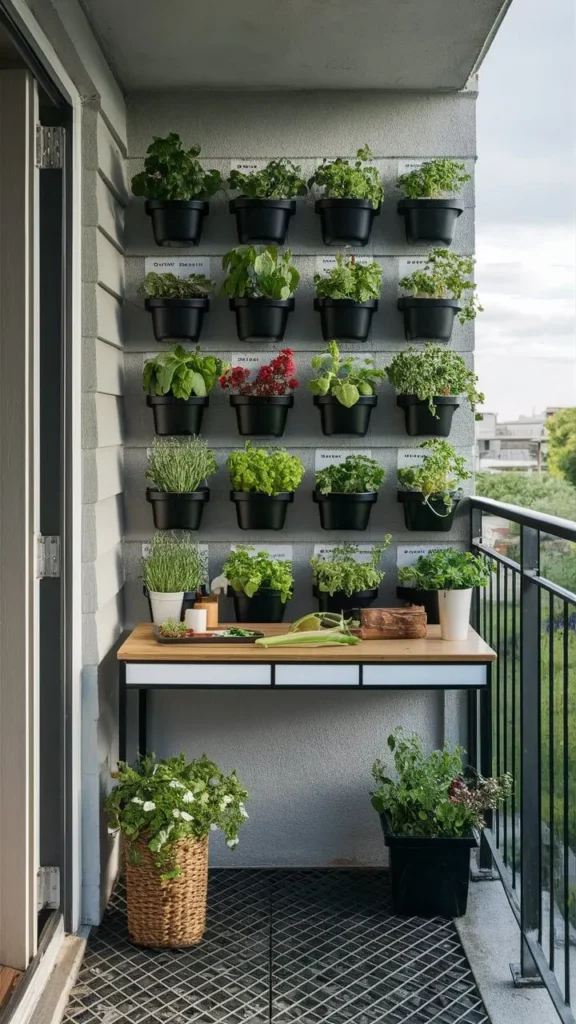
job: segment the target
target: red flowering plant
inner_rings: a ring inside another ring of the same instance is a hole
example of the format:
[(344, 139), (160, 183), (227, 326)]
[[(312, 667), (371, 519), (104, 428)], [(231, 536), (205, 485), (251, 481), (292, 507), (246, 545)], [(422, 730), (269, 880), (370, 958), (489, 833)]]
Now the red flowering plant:
[(295, 371), (294, 354), (292, 348), (281, 349), (278, 355), (267, 364), (259, 367), (254, 379), (250, 379), (252, 373), (250, 369), (239, 366), (233, 367), (228, 370), (218, 379), (222, 388), (244, 396), (263, 396), (267, 397), (284, 396), (297, 388), (299, 383), (294, 375)]

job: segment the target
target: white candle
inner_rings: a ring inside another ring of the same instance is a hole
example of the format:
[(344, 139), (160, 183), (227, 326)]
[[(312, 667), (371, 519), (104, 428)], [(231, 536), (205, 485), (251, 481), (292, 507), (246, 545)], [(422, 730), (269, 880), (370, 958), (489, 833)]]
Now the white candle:
[(207, 610), (192, 608), (185, 611), (185, 623), (187, 627), (197, 633), (205, 633), (207, 630)]

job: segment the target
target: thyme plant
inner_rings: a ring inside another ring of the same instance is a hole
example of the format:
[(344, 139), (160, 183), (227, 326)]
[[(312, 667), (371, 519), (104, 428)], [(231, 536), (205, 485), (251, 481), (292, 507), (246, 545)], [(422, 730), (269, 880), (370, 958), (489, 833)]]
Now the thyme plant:
[(179, 536), (174, 533), (158, 531), (152, 539), (149, 553), (143, 557), (141, 563), (143, 584), (150, 592), (163, 593), (195, 592), (205, 582), (208, 570), (206, 556), (201, 552), (197, 543), (190, 540), (188, 536)]
[(170, 493), (190, 493), (198, 489), (200, 485), (216, 472), (217, 466), (214, 454), (202, 437), (193, 435), (189, 437), (155, 437), (149, 452), (146, 477), (158, 490)]
[(185, 278), (181, 278), (171, 273), (160, 273), (151, 272), (146, 275), (139, 289), (140, 293), (149, 298), (181, 299), (204, 298), (209, 296), (214, 288), (213, 282), (203, 274), (191, 274)]
[[(427, 257), (425, 265), (399, 281), (399, 285), (406, 292), (416, 298), (428, 298), (462, 300), (462, 306), (458, 316), (459, 321), (463, 324), (474, 319), (483, 309), (474, 293), (476, 285), (473, 279), (474, 258), (466, 256), (461, 256), (445, 248), (434, 248)], [(464, 292), (471, 292), (472, 294), (462, 299)]]
[[(477, 390), (478, 377), (473, 371), (468, 369), (462, 356), (449, 348), (428, 341), (422, 350), (417, 350), (411, 346), (394, 357), (386, 370), (388, 379), (399, 395), (415, 395), (420, 401), (427, 401), (431, 413), (437, 416), (437, 408), (434, 403), (434, 398), (442, 395), (466, 396), (474, 413), (478, 404), (483, 404), (485, 395)], [(482, 419), (481, 414), (476, 414), (476, 419)]]

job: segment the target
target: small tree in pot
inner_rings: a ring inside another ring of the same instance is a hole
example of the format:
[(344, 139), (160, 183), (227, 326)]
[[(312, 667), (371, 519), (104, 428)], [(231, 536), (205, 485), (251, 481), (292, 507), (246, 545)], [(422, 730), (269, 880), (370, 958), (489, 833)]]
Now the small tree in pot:
[(239, 545), (231, 551), (223, 566), (221, 572), (232, 588), (236, 619), (238, 622), (277, 623), (283, 621), (286, 605), (291, 596), (294, 582), (291, 562), (274, 559), (265, 551), (255, 552), (251, 546)]
[(234, 249), (223, 256), (222, 267), (228, 274), (221, 289), (229, 297), (231, 309), (236, 312), (237, 331), (240, 340), (283, 340), (289, 312), (294, 308), (294, 294), (301, 276), (291, 262), (291, 254), (289, 250), (280, 255), (276, 246), (268, 246), (259, 250), (252, 246)]
[(318, 200), (315, 205), (316, 212), (320, 214), (324, 244), (364, 246), (369, 242), (374, 217), (379, 214), (384, 193), (381, 179), (378, 170), (367, 163), (373, 158), (370, 148), (366, 145), (357, 151), (356, 160), (352, 163), (347, 159), (339, 157), (333, 160), (324, 159), (308, 182), (308, 187), (317, 186), (325, 191), (324, 198)]
[(321, 415), (322, 433), (327, 436), (346, 434), (357, 436), (365, 436), (368, 431), (371, 413), (378, 400), (374, 392), (377, 381), (386, 378), (386, 371), (375, 368), (373, 358), (365, 358), (360, 362), (351, 352), (341, 356), (337, 343), (333, 341), (328, 344), (325, 353), (312, 358), (311, 364), (314, 371), (318, 371), (316, 376), (309, 381), (308, 387), (314, 396), (314, 404), (319, 407)]
[(238, 524), (241, 529), (270, 529), (281, 530), (284, 526), (288, 504), (293, 502), (294, 492), (301, 482), (305, 471), (300, 459), (281, 448), (256, 448), (247, 440), (243, 450), (231, 452), (227, 460), (232, 488), (229, 496), (236, 506)]
[(425, 556), (420, 556), (414, 565), (401, 568), (398, 575), (400, 580), (412, 583), (419, 592), (437, 593), (442, 640), (465, 640), (468, 633), (472, 592), (475, 587), (483, 587), (487, 585), (494, 567), (480, 557), (469, 552), (462, 552), (449, 548), (435, 551)]
[(407, 198), (398, 202), (398, 212), (405, 218), (406, 237), (409, 244), (441, 243), (445, 245), (451, 245), (456, 223), (464, 208), (454, 197), (471, 178), (463, 163), (446, 158), (438, 158), (422, 163), (418, 168), (399, 176), (397, 184)]
[[(460, 396), (464, 395), (470, 403), (473, 413), (484, 400), (484, 395), (477, 390), (478, 377), (473, 371), (468, 369), (462, 356), (450, 349), (428, 342), (423, 351), (418, 352), (412, 347), (394, 357), (386, 370), (388, 379), (397, 392), (397, 405), (404, 410), (407, 435), (412, 436), (429, 435), (449, 437), (453, 414), (460, 404)], [(481, 419), (481, 414), (476, 414), (476, 419)]]
[[(457, 313), (459, 321), (463, 324), (474, 319), (482, 309), (475, 293), (476, 285), (472, 278), (474, 263), (473, 257), (460, 256), (446, 249), (436, 248), (427, 256), (425, 265), (399, 281), (399, 286), (408, 294), (398, 299), (398, 308), (403, 311), (406, 339), (410, 341), (418, 339), (450, 341), (454, 319)], [(464, 293), (470, 294), (463, 300)]]
[(373, 313), (377, 310), (382, 278), (382, 267), (375, 261), (366, 264), (357, 262), (355, 256), (343, 256), (339, 254), (336, 257), (336, 266), (325, 274), (315, 274), (313, 280), (316, 293), (314, 308), (320, 312), (322, 333), (325, 341), (332, 339), (359, 341), (368, 341)]
[(204, 314), (209, 308), (209, 297), (213, 290), (213, 282), (203, 275), (192, 274), (185, 278), (181, 278), (171, 273), (159, 273), (149, 272), (140, 287), (140, 292), (146, 296), (145, 303), (146, 310), (151, 313), (154, 336), (157, 341), (182, 340), (197, 341), (200, 336)]
[(204, 409), (209, 403), (209, 394), (213, 389), (219, 377), (229, 369), (229, 363), (215, 356), (201, 354), (200, 347), (192, 352), (178, 345), (170, 352), (161, 354), (147, 361), (144, 366), (142, 380), (148, 406), (153, 409), (155, 432), (159, 435), (191, 435), (200, 433)]
[(149, 452), (146, 476), (153, 486), (147, 488), (146, 497), (152, 506), (155, 528), (160, 529), (186, 529), (195, 530), (199, 528), (205, 503), (209, 501), (210, 493), (206, 480), (216, 472), (217, 467), (214, 453), (200, 436), (185, 437), (155, 437)]
[(149, 600), (152, 620), (157, 626), (169, 619), (179, 621), (183, 618), (184, 602), (191, 604), (197, 592), (205, 582), (207, 577), (207, 562), (197, 543), (192, 542), (188, 536), (181, 537), (160, 532), (152, 538), (149, 553), (142, 558), (142, 576), (145, 592)]
[(231, 171), (228, 183), (230, 189), (238, 191), (242, 194), (229, 203), (230, 212), (235, 214), (239, 241), (243, 244), (254, 242), (264, 242), (284, 245), (290, 219), (296, 211), (295, 196), (302, 196), (307, 194), (306, 182), (301, 178), (301, 168), (286, 158), (282, 157), (271, 161), (261, 170), (245, 173), (236, 169)]
[(321, 527), (326, 530), (363, 530), (367, 529), (373, 504), (377, 501), (379, 490), (385, 478), (385, 470), (373, 459), (361, 454), (350, 454), (343, 462), (330, 465), (316, 473), (316, 488), (313, 494), (313, 500), (319, 504)]
[(405, 525), (408, 530), (420, 530), (448, 532), (451, 528), (455, 511), (462, 495), (457, 485), (472, 476), (466, 467), (465, 457), (457, 455), (453, 446), (444, 440), (434, 438), (422, 443), (419, 448), (425, 450), (425, 458), (421, 465), (398, 469), (398, 481), (402, 490), (398, 490), (398, 499), (404, 506)]
[(313, 593), (317, 597), (320, 611), (327, 612), (346, 612), (371, 605), (377, 598), (379, 585), (385, 575), (384, 571), (378, 568), (383, 554), (391, 542), (391, 535), (386, 535), (382, 544), (373, 546), (372, 553), (367, 561), (358, 561), (358, 546), (347, 543), (335, 546), (329, 554), (313, 556), (310, 562), (313, 574)]
[(230, 395), (230, 403), (236, 412), (239, 433), (244, 436), (282, 436), (286, 425), (288, 410), (293, 406), (294, 400), (292, 392), (298, 387), (298, 381), (294, 375), (295, 371), (294, 354), (292, 349), (284, 348), (268, 364), (259, 367), (254, 380), (250, 380), (252, 370), (239, 366), (228, 369), (220, 378), (220, 384), (223, 389), (236, 392)]
[(143, 171), (133, 177), (131, 184), (133, 195), (146, 198), (145, 211), (152, 219), (155, 242), (160, 246), (186, 246), (197, 245), (200, 241), (203, 219), (209, 212), (208, 199), (222, 188), (222, 180), (219, 170), (205, 171), (197, 158), (200, 153), (200, 146), (194, 146), (186, 151), (178, 134), (170, 132), (166, 138), (155, 137), (148, 147)]

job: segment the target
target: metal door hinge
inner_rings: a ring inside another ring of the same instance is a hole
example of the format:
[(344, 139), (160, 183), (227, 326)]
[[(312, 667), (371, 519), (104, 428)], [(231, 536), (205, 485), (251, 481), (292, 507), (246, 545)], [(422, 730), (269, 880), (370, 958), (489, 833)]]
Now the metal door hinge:
[(65, 129), (61, 127), (47, 127), (40, 125), (36, 125), (36, 166), (41, 169), (62, 169), (64, 165), (64, 151)]
[(48, 909), (59, 909), (60, 905), (60, 872), (59, 867), (40, 867), (37, 874), (37, 910)]
[(60, 577), (60, 536), (40, 536), (37, 537), (37, 578), (41, 579), (46, 578), (56, 578)]

